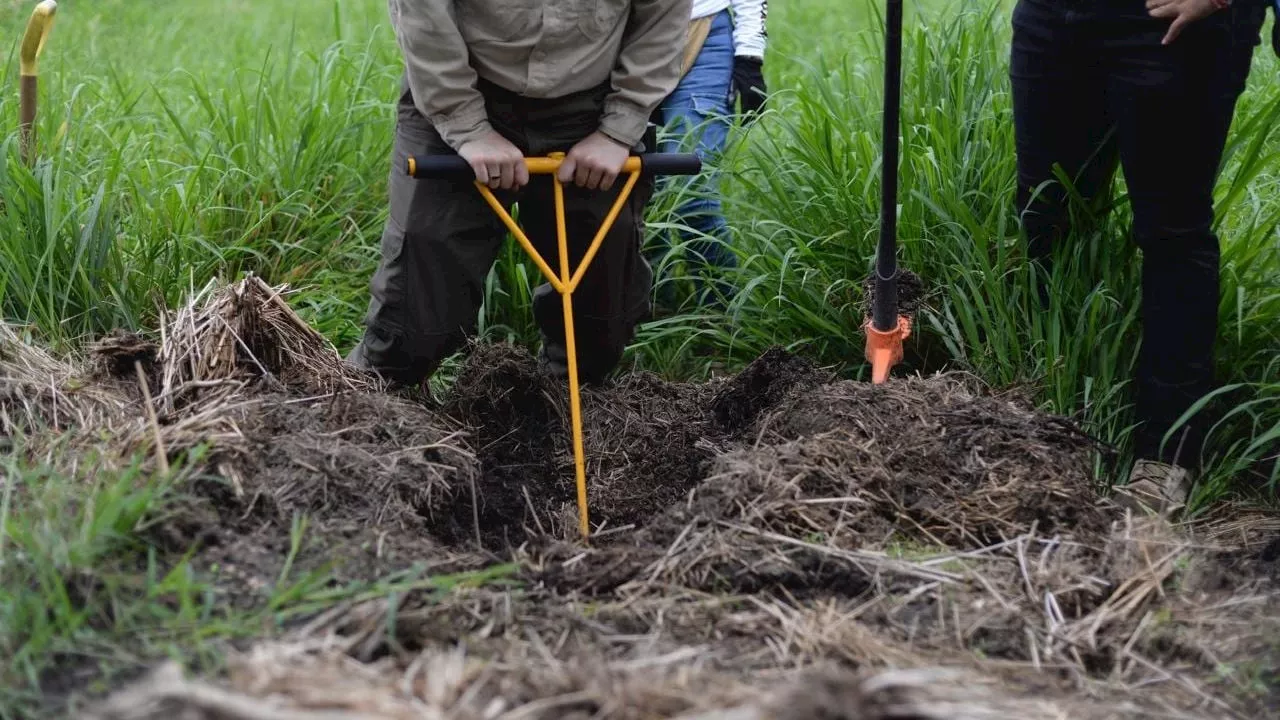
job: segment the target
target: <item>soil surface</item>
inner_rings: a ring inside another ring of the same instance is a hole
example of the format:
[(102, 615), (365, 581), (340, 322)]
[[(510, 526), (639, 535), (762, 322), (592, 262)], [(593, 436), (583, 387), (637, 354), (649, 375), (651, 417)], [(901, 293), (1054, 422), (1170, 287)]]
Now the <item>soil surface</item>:
[[(213, 461), (222, 478), (202, 481), (188, 511), (163, 528), (170, 548), (205, 542), (204, 560), (263, 593), (273, 587), (290, 542), (295, 516), (307, 514), (319, 544), (292, 560), (300, 572), (322, 558), (353, 577), (377, 576), (405, 560), (435, 556), (440, 567), (472, 567), (479, 556), (506, 558), (523, 551), (544, 558), (543, 569), (525, 575), (551, 588), (607, 593), (652, 571), (659, 560), (687, 586), (710, 592), (858, 596), (872, 587), (867, 572), (830, 558), (830, 551), (894, 545), (975, 550), (1029, 530), (1104, 538), (1119, 511), (1098, 498), (1090, 480), (1090, 440), (1066, 422), (987, 392), (963, 376), (909, 379), (882, 386), (835, 380), (812, 364), (776, 348), (732, 377), (705, 384), (668, 382), (640, 373), (582, 392), (582, 406), (592, 553), (569, 568), (557, 562), (576, 552), (578, 509), (566, 387), (540, 369), (531, 352), (505, 345), (477, 346), (438, 410), (390, 394), (346, 393), (320, 398), (265, 393), (229, 412), (236, 434), (216, 448)], [(778, 550), (776, 537), (804, 540)]]
[[(1156, 711), (1201, 709), (1261, 717), (1276, 705), (1274, 693), (1263, 690), (1280, 664), (1280, 541), (1265, 533), (1244, 544), (1194, 542), (1161, 523), (1133, 518), (1097, 492), (1092, 476), (1096, 443), (1066, 420), (1036, 411), (1021, 395), (997, 392), (962, 374), (896, 379), (882, 386), (841, 380), (782, 349), (772, 349), (736, 375), (704, 383), (677, 383), (642, 372), (582, 391), (585, 469), (592, 538), (581, 542), (567, 389), (522, 348), (475, 345), (454, 385), (438, 405), (375, 389), (343, 367), (276, 303), (269, 317), (241, 319), (267, 362), (225, 350), (216, 377), (239, 383), (215, 392), (196, 361), (172, 369), (176, 351), (121, 334), (102, 342), (88, 366), (99, 387), (76, 416), (133, 451), (159, 437), (171, 457), (200, 444), (210, 447), (204, 468), (150, 538), (173, 557), (193, 550), (199, 568), (214, 574), (222, 603), (257, 607), (277, 591), (286, 563), (294, 579), (313, 571), (331, 572), (334, 584), (376, 579), (411, 568), (438, 575), (513, 562), (516, 589), (488, 587), (378, 599), (301, 620), (296, 638), (241, 654), (219, 686), (252, 698), (291, 698), (295, 709), (367, 711), (378, 717), (423, 717), (424, 708), (451, 708), (449, 717), (488, 718), (517, 707), (524, 717), (661, 717), (752, 702), (782, 718), (803, 705), (826, 717), (960, 717), (929, 713), (943, 701), (987, 704), (966, 717), (1051, 717), (1069, 706), (1077, 717), (1145, 717), (1107, 714), (1116, 702)], [(104, 706), (97, 718), (259, 717), (201, 705), (219, 696), (210, 689), (181, 691), (169, 675), (133, 689), (168, 699), (150, 716), (122, 689), (128, 712)], [(967, 695), (974, 683), (867, 676), (871, 671), (939, 665), (978, 671), (1002, 689)], [(33, 414), (79, 402), (44, 381), (9, 383), (6, 397), (31, 393)], [(153, 427), (140, 410), (139, 366), (163, 415)], [(836, 667), (794, 686), (793, 670)], [(276, 352), (275, 323), (283, 323), (292, 351)], [(50, 373), (53, 360), (31, 354), (24, 365)], [(183, 348), (219, 348), (196, 336), (174, 341)], [(1079, 705), (1082, 686), (1100, 706)], [(215, 310), (245, 306), (214, 297)], [(413, 679), (433, 667), (433, 683)]]

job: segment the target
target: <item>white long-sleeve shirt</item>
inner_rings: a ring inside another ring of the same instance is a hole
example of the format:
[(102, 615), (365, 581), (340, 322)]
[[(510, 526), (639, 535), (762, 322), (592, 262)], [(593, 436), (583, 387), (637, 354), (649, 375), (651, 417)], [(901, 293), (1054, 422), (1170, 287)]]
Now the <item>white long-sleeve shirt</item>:
[(766, 25), (767, 13), (767, 0), (693, 0), (691, 18), (696, 19), (708, 16), (730, 8), (734, 18), (734, 33), (735, 55), (763, 58), (767, 39)]

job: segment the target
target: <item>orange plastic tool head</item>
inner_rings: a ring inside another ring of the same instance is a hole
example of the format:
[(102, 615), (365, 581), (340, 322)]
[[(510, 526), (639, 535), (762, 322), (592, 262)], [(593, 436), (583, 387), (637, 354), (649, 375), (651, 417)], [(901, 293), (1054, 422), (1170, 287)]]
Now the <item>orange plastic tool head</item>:
[(906, 316), (899, 316), (897, 326), (889, 331), (878, 331), (869, 317), (863, 326), (866, 332), (866, 359), (872, 364), (872, 381), (875, 385), (887, 382), (891, 368), (903, 359), (903, 343), (911, 334), (911, 319)]

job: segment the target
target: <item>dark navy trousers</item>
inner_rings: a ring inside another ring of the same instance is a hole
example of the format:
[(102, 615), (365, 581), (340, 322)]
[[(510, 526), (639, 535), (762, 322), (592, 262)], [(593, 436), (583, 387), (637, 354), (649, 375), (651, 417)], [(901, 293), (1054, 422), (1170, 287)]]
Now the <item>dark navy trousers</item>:
[(1189, 465), (1199, 453), (1204, 431), (1194, 427), (1160, 447), (1169, 428), (1198, 399), (1213, 389), (1219, 294), (1219, 238), (1213, 233), (1213, 189), (1237, 101), (1246, 85), (1254, 49), (1260, 45), (1266, 4), (1244, 0), (1188, 26), (1170, 46), (1160, 44), (1170, 21), (1150, 17), (1142, 0), (1020, 0), (1014, 10), (1011, 68), (1018, 174), (1017, 203), (1032, 260), (1048, 267), (1053, 246), (1065, 239), (1073, 225), (1065, 188), (1055, 182), (1054, 166), (1060, 165), (1086, 200), (1108, 192), (1117, 166), (1124, 172), (1133, 218), (1133, 237), (1142, 252), (1141, 312), (1143, 335), (1136, 376), (1137, 456)]

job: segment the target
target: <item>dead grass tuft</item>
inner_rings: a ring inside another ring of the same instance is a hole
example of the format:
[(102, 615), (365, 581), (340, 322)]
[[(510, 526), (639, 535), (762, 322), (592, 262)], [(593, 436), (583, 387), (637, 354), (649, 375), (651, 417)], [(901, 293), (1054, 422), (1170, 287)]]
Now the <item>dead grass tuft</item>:
[(111, 424), (125, 408), (126, 400), (113, 390), (89, 382), (80, 368), (73, 362), (55, 357), (43, 349), (25, 340), (13, 326), (0, 322), (0, 438), (10, 439), (15, 436), (42, 432), (61, 433), (73, 428), (100, 427)]
[(341, 391), (370, 391), (378, 388), (372, 377), (347, 365), (328, 341), (300, 318), (284, 300), (285, 287), (269, 287), (261, 278), (250, 276), (234, 284), (222, 285), (213, 281), (192, 296), (183, 308), (163, 318), (161, 342), (157, 360), (163, 369), (157, 401), (165, 412), (173, 412), (183, 403), (211, 388), (239, 387), (256, 380), (269, 389), (319, 394)]

